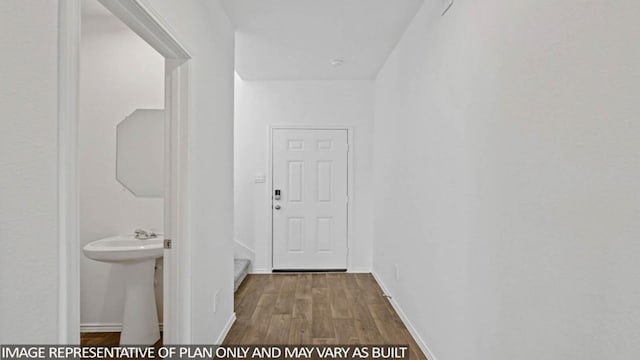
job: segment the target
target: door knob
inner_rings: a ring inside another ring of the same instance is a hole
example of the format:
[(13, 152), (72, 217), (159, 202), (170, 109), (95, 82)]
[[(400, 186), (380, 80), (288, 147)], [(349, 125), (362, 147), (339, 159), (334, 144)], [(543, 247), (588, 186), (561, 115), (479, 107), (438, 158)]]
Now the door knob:
[(277, 210), (280, 210), (281, 208), (281, 206), (280, 205), (276, 205), (273, 207)]

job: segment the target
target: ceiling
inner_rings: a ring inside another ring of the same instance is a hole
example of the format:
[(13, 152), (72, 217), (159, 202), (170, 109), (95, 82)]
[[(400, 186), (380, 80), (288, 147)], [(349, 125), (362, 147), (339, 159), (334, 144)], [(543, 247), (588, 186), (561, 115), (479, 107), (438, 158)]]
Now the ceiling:
[[(236, 71), (244, 80), (361, 79), (373, 79), (400, 38), (407, 26), (422, 4), (424, 0), (223, 0), (224, 5), (236, 29)], [(333, 66), (329, 63), (335, 58), (344, 60), (342, 66)]]
[(82, 0), (81, 2), (82, 16), (113, 16), (105, 7), (96, 0)]

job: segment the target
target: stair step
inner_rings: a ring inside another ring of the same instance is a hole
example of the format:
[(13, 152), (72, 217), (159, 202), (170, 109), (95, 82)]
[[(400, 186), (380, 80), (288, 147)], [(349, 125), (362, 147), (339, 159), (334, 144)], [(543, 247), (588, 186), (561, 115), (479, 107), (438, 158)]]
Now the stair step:
[(248, 273), (250, 265), (250, 259), (234, 259), (234, 291), (237, 290)]

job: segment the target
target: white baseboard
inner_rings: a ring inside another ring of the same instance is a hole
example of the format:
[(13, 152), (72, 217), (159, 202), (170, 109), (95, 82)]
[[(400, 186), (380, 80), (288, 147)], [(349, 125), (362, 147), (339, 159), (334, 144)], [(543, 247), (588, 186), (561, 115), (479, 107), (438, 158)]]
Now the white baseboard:
[[(255, 268), (250, 271), (251, 274), (270, 274), (272, 273), (272, 269), (268, 268)], [(367, 268), (356, 268), (354, 269), (348, 269), (347, 272), (350, 273), (372, 273), (371, 269)]]
[[(80, 325), (80, 332), (92, 333), (97, 332), (122, 332), (122, 323), (85, 323)], [(161, 322), (159, 325), (160, 331), (163, 331), (163, 325)]]
[[(272, 273), (272, 269), (268, 268), (254, 268), (249, 272), (252, 274), (270, 274)], [(352, 268), (347, 270), (348, 273), (372, 273), (372, 269), (370, 268)]]
[(373, 270), (372, 274), (374, 278), (377, 282), (385, 294), (391, 296), (389, 300), (392, 306), (401, 319), (404, 324), (407, 328), (412, 336), (427, 358), (429, 360), (436, 360), (436, 357), (419, 334), (400, 306), (395, 299), (392, 294), (384, 284), (381, 277)]
[(250, 273), (253, 274), (270, 274), (272, 273), (272, 269), (268, 268), (253, 268)]
[(234, 311), (230, 317), (228, 321), (217, 340), (216, 340), (215, 344), (222, 344), (227, 335), (234, 323), (236, 319), (236, 315)]
[(86, 323), (80, 325), (80, 331), (89, 333), (94, 332), (121, 332), (122, 328), (122, 323)]

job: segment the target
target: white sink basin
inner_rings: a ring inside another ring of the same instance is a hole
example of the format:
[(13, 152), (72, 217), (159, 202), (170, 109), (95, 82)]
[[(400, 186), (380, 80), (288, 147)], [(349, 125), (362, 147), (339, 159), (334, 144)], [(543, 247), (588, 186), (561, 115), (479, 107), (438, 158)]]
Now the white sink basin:
[(160, 337), (154, 292), (154, 272), (156, 259), (163, 256), (163, 235), (158, 233), (158, 237), (144, 240), (136, 239), (134, 235), (120, 235), (94, 241), (84, 246), (83, 251), (88, 258), (102, 262), (118, 264), (123, 267), (126, 273), (125, 288), (125, 299), (120, 345), (153, 345)]
[(115, 263), (132, 262), (162, 257), (163, 253), (163, 237), (160, 233), (157, 238), (152, 238), (144, 240), (135, 239), (134, 235), (119, 235), (94, 241), (84, 246), (83, 251), (88, 258), (98, 261)]

